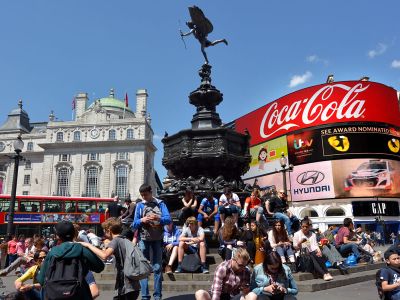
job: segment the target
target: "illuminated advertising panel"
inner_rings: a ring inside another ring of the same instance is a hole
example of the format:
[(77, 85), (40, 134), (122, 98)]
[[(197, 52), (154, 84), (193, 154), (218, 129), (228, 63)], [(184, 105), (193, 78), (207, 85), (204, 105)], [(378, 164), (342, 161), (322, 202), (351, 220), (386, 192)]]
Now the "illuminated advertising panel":
[(359, 156), (367, 157), (372, 155), (374, 156), (398, 159), (400, 158), (400, 149), (399, 132), (393, 129), (382, 126), (370, 124), (362, 125), (353, 124), (346, 126), (339, 126), (327, 129), (321, 130), (322, 144), (323, 155), (325, 159), (332, 159), (344, 157), (354, 157)]
[(334, 180), (335, 192), (336, 197), (342, 198), (347, 197), (400, 197), (400, 162), (394, 160), (369, 158), (371, 159), (351, 159), (331, 161)]
[(287, 95), (243, 116), (235, 121), (235, 127), (238, 132), (245, 133), (246, 128), (251, 136), (251, 145), (255, 145), (288, 133), (311, 127), (315, 127), (328, 124), (356, 122), (378, 122), (390, 124), (396, 126), (400, 126), (400, 114), (397, 93), (394, 89), (379, 83), (364, 81), (346, 81), (319, 85), (300, 90)]
[(304, 132), (296, 134), (292, 134), (287, 136), (288, 153), (290, 162), (291, 164), (296, 165), (308, 163), (323, 160), (321, 148), (321, 135), (319, 130), (309, 130)]
[(327, 127), (319, 129), (307, 130), (303, 132), (289, 135), (287, 137), (287, 141), (289, 157), (290, 162), (295, 165), (326, 160), (367, 157), (368, 158), (375, 157), (393, 159), (400, 159), (400, 134), (399, 129), (381, 124), (371, 123), (352, 123), (347, 125)]
[(281, 156), (282, 152), (287, 156), (287, 148), (286, 137), (284, 136), (279, 138), (271, 140), (267, 142), (254, 146), (250, 148), (250, 153), (252, 158), (249, 171), (241, 177), (244, 179), (255, 177), (274, 172), (277, 170), (281, 169), (280, 161), (279, 160)]
[(318, 199), (333, 198), (335, 197), (335, 191), (331, 163), (330, 161), (324, 161), (322, 162), (312, 163), (296, 166), (290, 174), (291, 196), (292, 201), (302, 201)]

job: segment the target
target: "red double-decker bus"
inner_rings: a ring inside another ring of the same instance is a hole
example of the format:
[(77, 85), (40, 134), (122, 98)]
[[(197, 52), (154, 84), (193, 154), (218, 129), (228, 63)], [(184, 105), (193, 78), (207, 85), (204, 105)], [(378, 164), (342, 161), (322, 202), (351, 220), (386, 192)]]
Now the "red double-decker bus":
[[(31, 237), (34, 233), (45, 235), (53, 233), (54, 224), (62, 220), (68, 220), (74, 223), (77, 223), (84, 227), (89, 227), (93, 228), (97, 231), (100, 225), (106, 218), (105, 213), (108, 203), (112, 202), (113, 198), (76, 197), (75, 197), (52, 196), (16, 195), (14, 222), (17, 234), (24, 234)], [(8, 219), (11, 195), (0, 195), (0, 235), (5, 235)]]

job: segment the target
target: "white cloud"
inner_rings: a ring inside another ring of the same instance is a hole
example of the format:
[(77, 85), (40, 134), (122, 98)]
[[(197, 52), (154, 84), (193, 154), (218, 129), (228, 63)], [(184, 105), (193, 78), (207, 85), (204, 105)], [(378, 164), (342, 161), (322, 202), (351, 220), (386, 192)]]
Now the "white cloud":
[(391, 67), (394, 68), (400, 68), (400, 60), (393, 60), (391, 64)]
[(324, 65), (328, 65), (329, 63), (329, 61), (325, 59), (321, 58), (318, 56), (314, 54), (306, 57), (306, 61), (312, 63), (323, 63)]
[(312, 75), (313, 74), (309, 71), (307, 71), (302, 75), (294, 75), (291, 79), (289, 85), (290, 88), (292, 88), (299, 85), (303, 84), (311, 79)]
[(386, 51), (388, 47), (387, 45), (383, 43), (379, 43), (375, 49), (368, 51), (368, 56), (371, 58), (373, 58), (377, 56), (381, 55), (386, 52)]
[(309, 62), (317, 62), (319, 59), (317, 55), (311, 55), (309, 56), (305, 59)]

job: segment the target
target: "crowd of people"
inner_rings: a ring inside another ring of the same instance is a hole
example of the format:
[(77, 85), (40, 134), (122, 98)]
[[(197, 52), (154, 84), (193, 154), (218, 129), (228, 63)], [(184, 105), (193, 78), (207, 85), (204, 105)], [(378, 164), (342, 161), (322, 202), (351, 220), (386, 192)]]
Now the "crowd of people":
[[(261, 193), (256, 187), (244, 202), (243, 209), (238, 196), (226, 187), (219, 200), (210, 193), (198, 200), (191, 189), (186, 190), (182, 198), (183, 207), (178, 216), (178, 224), (174, 224), (165, 202), (154, 197), (150, 186), (142, 185), (139, 190), (142, 200), (132, 202), (128, 199), (123, 207), (117, 199), (106, 208), (109, 217), (102, 225), (105, 237), (98, 237), (92, 229), (83, 229), (68, 221), (61, 221), (54, 226), (56, 234), (44, 239), (38, 236), (27, 238), (23, 236), (14, 236), (0, 245), (3, 269), (0, 270), (1, 277), (16, 269), (20, 276), (15, 282), (16, 296), (26, 299), (46, 299), (46, 293), (54, 293), (58, 290), (51, 287), (58, 280), (51, 280), (57, 273), (57, 268), (67, 268), (59, 262), (72, 261), (71, 265), (78, 265), (85, 278), (78, 296), (84, 299), (94, 299), (100, 294), (92, 272), (102, 272), (105, 263), (114, 263), (116, 270), (115, 299), (137, 299), (141, 293), (141, 299), (151, 299), (147, 279), (134, 280), (125, 276), (124, 270), (127, 254), (126, 240), (139, 247), (146, 259), (151, 262), (154, 279), (153, 299), (162, 299), (162, 272), (171, 273), (191, 272), (193, 265), (199, 265), (194, 269), (206, 274), (210, 272), (207, 263), (207, 245), (204, 227), (211, 226), (214, 239), (219, 241), (218, 252), (224, 261), (217, 266), (210, 290), (200, 290), (195, 293), (196, 299), (294, 299), (298, 289), (292, 273), (300, 272), (310, 272), (326, 281), (334, 279), (327, 268), (332, 267), (346, 274), (351, 265), (359, 263), (372, 263), (378, 256), (370, 236), (359, 227), (355, 228), (351, 218), (344, 218), (342, 226), (332, 226), (323, 233), (313, 228), (311, 220), (306, 217), (300, 221), (289, 211), (284, 190), (277, 193)], [(398, 256), (393, 256), (399, 248), (394, 247), (384, 258), (393, 268), (382, 270), (382, 283), (379, 289), (382, 293), (393, 293), (400, 285), (394, 278), (393, 269), (400, 264)], [(34, 279), (32, 284), (26, 283), (28, 279)]]

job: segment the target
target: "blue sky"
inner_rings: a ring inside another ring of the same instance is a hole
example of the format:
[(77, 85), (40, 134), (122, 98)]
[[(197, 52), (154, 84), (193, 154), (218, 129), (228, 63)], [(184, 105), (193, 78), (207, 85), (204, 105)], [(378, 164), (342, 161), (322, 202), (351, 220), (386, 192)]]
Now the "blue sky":
[(125, 92), (129, 95), (130, 105), (134, 106), (134, 94), (138, 88), (147, 88), (149, 95), (149, 110), (155, 135), (155, 143), (158, 149), (154, 166), (163, 178), (166, 172), (160, 163), (163, 153), (160, 137), (167, 131), (170, 135), (190, 126), (190, 121), (196, 109), (188, 103), (188, 94), (200, 84), (197, 72), (203, 61), (198, 42), (192, 37), (186, 39), (186, 50), (179, 35), (179, 29), (186, 30), (185, 23), (189, 18), (187, 7), (194, 4), (200, 6), (215, 27), (209, 39), (227, 38), (230, 46), (220, 45), (208, 49), (209, 60), (213, 67), (213, 83), (224, 93), (224, 100), (217, 109), (224, 122), (230, 121), (292, 91), (324, 82), (328, 74), (334, 74), (336, 81), (358, 79), (365, 75), (376, 81), (400, 89), (400, 39), (397, 22), (400, 1), (284, 1), (135, 1), (75, 0), (63, 1), (0, 1), (0, 86), (1, 124), (5, 119), (8, 112), (17, 105), (18, 99), (22, 99), (32, 122), (47, 120), (52, 109), (60, 120), (71, 120), (71, 101), (76, 92), (88, 92), (91, 101), (107, 95), (110, 88), (115, 88), (117, 98), (123, 99)]

